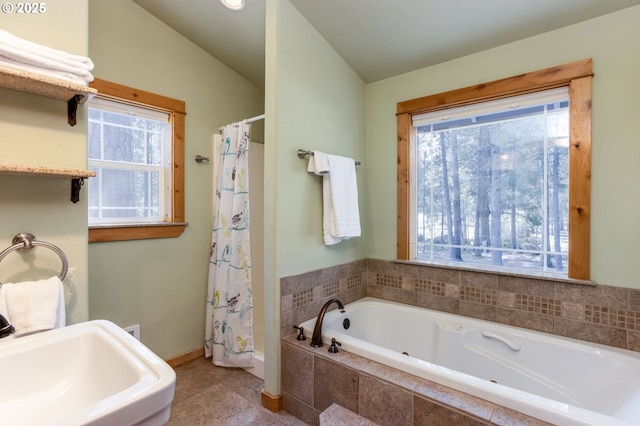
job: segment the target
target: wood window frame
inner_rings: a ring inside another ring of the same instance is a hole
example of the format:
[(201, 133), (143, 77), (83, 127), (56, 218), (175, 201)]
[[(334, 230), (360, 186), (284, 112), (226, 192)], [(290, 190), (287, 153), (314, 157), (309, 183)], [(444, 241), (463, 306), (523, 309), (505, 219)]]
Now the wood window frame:
[(168, 114), (172, 125), (172, 138), (171, 215), (170, 220), (157, 223), (145, 223), (94, 225), (89, 225), (89, 243), (177, 237), (181, 235), (187, 225), (185, 220), (184, 185), (184, 169), (185, 123), (186, 107), (184, 101), (174, 99), (96, 78), (90, 83), (90, 87), (97, 89), (99, 97), (115, 101), (158, 110)]
[(410, 260), (411, 229), (411, 182), (410, 169), (413, 156), (412, 147), (415, 143), (415, 130), (412, 126), (412, 116), (455, 107), (474, 104), (561, 87), (569, 87), (570, 148), (569, 153), (569, 237), (568, 278), (579, 280), (590, 280), (590, 216), (591, 194), (591, 139), (592, 59), (585, 59), (512, 77), (397, 103), (397, 147), (398, 151), (397, 182), (397, 259), (402, 260)]

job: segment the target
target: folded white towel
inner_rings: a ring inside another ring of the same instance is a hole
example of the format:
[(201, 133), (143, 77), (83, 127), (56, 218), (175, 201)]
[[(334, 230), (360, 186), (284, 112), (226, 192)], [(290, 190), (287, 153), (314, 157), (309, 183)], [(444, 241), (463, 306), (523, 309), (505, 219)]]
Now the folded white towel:
[(18, 69), (62, 79), (67, 81), (71, 79), (74, 84), (86, 85), (94, 79), (90, 71), (94, 68), (93, 62), (88, 58), (72, 54), (28, 41), (15, 36), (0, 29), (0, 63)]
[(63, 327), (66, 325), (66, 318), (63, 285), (58, 277), (52, 277), (45, 280), (3, 284), (0, 288), (0, 311), (16, 329), (14, 336), (16, 337), (40, 331)]
[(13, 47), (20, 50), (19, 54), (26, 57), (27, 55), (32, 56), (34, 55), (43, 58), (53, 60), (57, 62), (71, 66), (75, 68), (90, 71), (95, 67), (90, 58), (73, 54), (29, 41), (16, 36), (6, 31), (0, 29), (0, 46)]
[(19, 62), (1, 55), (0, 56), (0, 69), (4, 68), (9, 69), (24, 71), (41, 76), (52, 78), (77, 85), (86, 86), (89, 84), (85, 79), (74, 74), (60, 71), (55, 71)]
[(77, 76), (87, 82), (94, 80), (91, 72), (85, 69), (66, 64), (67, 63), (58, 62), (54, 59), (47, 58), (25, 53), (16, 48), (0, 44), (0, 54), (3, 58), (3, 62), (7, 60), (5, 58), (30, 66), (38, 67), (48, 71), (69, 73)]
[(347, 239), (361, 235), (358, 201), (357, 184), (355, 169), (355, 161), (350, 158), (330, 155), (314, 150), (308, 165), (308, 171), (323, 176), (323, 240), (325, 245), (333, 245)]
[(312, 172), (318, 175), (323, 175), (328, 174), (330, 170), (328, 158), (328, 154), (318, 151), (313, 151), (309, 159), (308, 168), (308, 172)]

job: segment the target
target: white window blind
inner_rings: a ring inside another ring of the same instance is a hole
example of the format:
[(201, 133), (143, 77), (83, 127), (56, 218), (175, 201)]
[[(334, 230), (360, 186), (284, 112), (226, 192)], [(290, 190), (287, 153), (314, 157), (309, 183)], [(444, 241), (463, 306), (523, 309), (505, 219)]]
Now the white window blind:
[(560, 88), (492, 101), (458, 107), (451, 108), (444, 110), (415, 115), (412, 117), (413, 123), (413, 127), (418, 127), (436, 123), (441, 123), (458, 120), (464, 118), (483, 116), (507, 110), (515, 111), (522, 110), (535, 105), (550, 104), (558, 102), (566, 101), (568, 97), (568, 87)]

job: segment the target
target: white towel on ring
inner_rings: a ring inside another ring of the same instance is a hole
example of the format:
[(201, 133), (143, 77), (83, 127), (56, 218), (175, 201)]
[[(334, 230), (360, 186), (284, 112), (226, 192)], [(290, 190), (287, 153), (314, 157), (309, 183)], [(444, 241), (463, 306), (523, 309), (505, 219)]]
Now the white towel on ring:
[(0, 288), (0, 311), (15, 328), (15, 337), (46, 330), (63, 327), (66, 325), (66, 317), (63, 285), (58, 277), (53, 277), (44, 280), (2, 284)]

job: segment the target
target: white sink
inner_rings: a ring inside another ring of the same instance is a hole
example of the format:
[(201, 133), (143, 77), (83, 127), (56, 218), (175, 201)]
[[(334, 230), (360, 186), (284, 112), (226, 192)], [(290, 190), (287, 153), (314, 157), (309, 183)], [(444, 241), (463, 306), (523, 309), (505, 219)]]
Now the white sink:
[(104, 320), (94, 320), (19, 338), (0, 339), (0, 425), (58, 425), (62, 426), (81, 425), (162, 425), (168, 421), (175, 388), (175, 373), (172, 368), (145, 346), (115, 324)]

